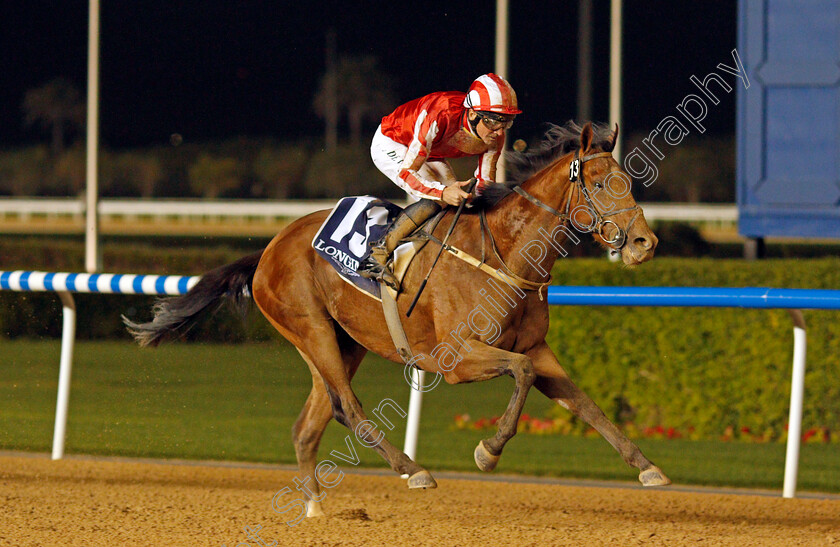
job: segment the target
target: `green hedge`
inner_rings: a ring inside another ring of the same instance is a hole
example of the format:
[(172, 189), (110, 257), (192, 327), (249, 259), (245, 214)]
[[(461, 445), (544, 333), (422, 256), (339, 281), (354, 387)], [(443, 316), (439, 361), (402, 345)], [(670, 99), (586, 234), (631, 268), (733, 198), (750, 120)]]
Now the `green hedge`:
[[(609, 417), (635, 431), (661, 426), (666, 432), (669, 427), (695, 439), (721, 435), (774, 441), (785, 437), (789, 401), (792, 352), (792, 323), (786, 311), (700, 308), (556, 307), (552, 307), (548, 340), (563, 365), (578, 385), (600, 404)], [(631, 270), (599, 260), (559, 260), (554, 270), (554, 283), (572, 285), (781, 287), (834, 289), (840, 287), (840, 259), (742, 261), (735, 260), (660, 259)], [(808, 339), (804, 429), (823, 428), (816, 439), (840, 430), (840, 336), (837, 311), (805, 311)]]
[[(730, 431), (736, 437), (784, 438), (789, 403), (792, 330), (787, 312), (780, 310), (682, 308), (570, 307), (552, 306), (548, 341), (573, 379), (615, 420), (639, 431), (649, 427), (674, 428), (688, 436), (706, 438)], [(555, 284), (617, 286), (752, 286), (818, 288), (840, 288), (840, 260), (832, 258), (799, 260), (777, 259), (761, 261), (661, 258), (631, 270), (602, 259), (560, 259), (553, 270)], [(805, 311), (808, 330), (805, 429), (822, 427), (835, 434), (840, 430), (840, 330), (837, 311)], [(261, 248), (266, 242), (256, 240), (251, 248), (164, 248), (158, 244), (106, 244), (103, 250), (105, 271), (171, 274), (200, 274)], [(0, 337), (58, 337), (61, 329), (60, 304), (55, 294), (0, 292)], [(154, 298), (76, 294), (80, 339), (128, 338), (119, 318), (122, 313), (136, 320), (148, 320)], [(83, 243), (69, 240), (46, 243), (41, 239), (0, 239), (0, 269), (37, 269), (49, 271), (82, 271)], [(232, 342), (267, 339), (277, 335), (255, 309), (246, 323), (224, 312), (189, 332), (190, 340)]]

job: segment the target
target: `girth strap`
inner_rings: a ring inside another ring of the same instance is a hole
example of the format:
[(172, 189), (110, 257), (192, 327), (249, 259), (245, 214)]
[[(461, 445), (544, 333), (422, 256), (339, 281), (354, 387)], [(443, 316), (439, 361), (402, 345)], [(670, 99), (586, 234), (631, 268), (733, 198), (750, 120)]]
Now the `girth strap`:
[(388, 329), (398, 354), (406, 364), (410, 364), (413, 358), (413, 354), (402, 324), (395, 298), (395, 291), (383, 283), (380, 284), (381, 294), (381, 300), (383, 307), (383, 311)]

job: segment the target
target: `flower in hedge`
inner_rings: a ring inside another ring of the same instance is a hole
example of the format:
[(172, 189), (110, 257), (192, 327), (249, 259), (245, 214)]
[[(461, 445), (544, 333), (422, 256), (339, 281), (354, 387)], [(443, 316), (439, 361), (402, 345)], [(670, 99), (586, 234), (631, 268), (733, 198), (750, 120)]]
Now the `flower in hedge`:
[[(550, 413), (549, 417), (543, 418), (533, 417), (527, 414), (522, 414), (517, 424), (518, 432), (542, 435), (555, 434), (570, 435), (574, 434), (589, 438), (601, 436), (597, 431), (565, 414), (558, 416), (554, 413)], [(638, 425), (631, 421), (620, 424), (626, 435), (631, 438), (641, 437), (668, 440), (685, 438), (696, 440), (708, 438), (693, 426), (687, 426), (684, 431), (672, 426), (666, 427), (662, 425), (650, 426), (640, 429)], [(750, 427), (729, 425), (719, 437), (720, 441), (729, 441), (738, 440), (744, 442), (764, 443), (773, 441), (786, 442), (788, 428), (786, 424), (781, 432), (777, 432), (773, 427), (766, 427), (761, 434), (754, 433)], [(501, 417), (483, 417), (473, 423), (469, 414), (457, 414), (454, 419), (454, 429), (472, 429), (477, 430), (496, 428)], [(802, 436), (803, 443), (840, 443), (840, 431), (831, 431), (827, 426), (810, 428)]]
[(802, 440), (806, 443), (827, 443), (831, 442), (831, 431), (826, 427), (820, 427), (818, 428), (811, 428), (803, 434)]
[(471, 419), (469, 414), (457, 414), (454, 419), (456, 428), (460, 429), (464, 429), (468, 427)]
[(646, 438), (661, 439), (666, 437), (666, 429), (661, 424), (659, 425), (645, 428), (643, 433)]
[(555, 432), (554, 429), (554, 421), (547, 419), (541, 419), (535, 418), (530, 421), (531, 427), (531, 431), (534, 433), (543, 435), (548, 434)]
[(482, 429), (486, 428), (490, 426), (490, 420), (484, 417), (482, 417), (474, 423), (474, 428), (479, 430)]

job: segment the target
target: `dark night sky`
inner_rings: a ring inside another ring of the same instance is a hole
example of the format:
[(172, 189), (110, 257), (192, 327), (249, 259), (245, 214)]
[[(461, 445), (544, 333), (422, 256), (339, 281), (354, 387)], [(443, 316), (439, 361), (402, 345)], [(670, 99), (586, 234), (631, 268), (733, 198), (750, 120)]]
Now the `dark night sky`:
[[(104, 145), (118, 147), (164, 143), (176, 132), (192, 143), (241, 135), (262, 135), (285, 139), (320, 135), (323, 126), (310, 106), (324, 64), (325, 34), (330, 26), (336, 30), (339, 53), (377, 55), (381, 69), (396, 79), (397, 100), (403, 102), (432, 91), (448, 89), (466, 90), (473, 78), (494, 68), (495, 2), (335, 2), (195, 1), (167, 2), (157, 1), (103, 2), (101, 55), (101, 132)], [(695, 91), (688, 78), (693, 74), (702, 78), (720, 62), (733, 66), (730, 52), (736, 45), (736, 0), (709, 2), (655, 0), (625, 2), (624, 134), (649, 131), (688, 94)], [(61, 75), (82, 89), (86, 88), (87, 1), (7, 0), (0, 7), (0, 146), (7, 147), (46, 139), (38, 130), (23, 128), (21, 105), (25, 91)], [(513, 129), (513, 137), (532, 137), (545, 121), (562, 122), (575, 116), (577, 1), (511, 1), (509, 76), (524, 110)], [(594, 119), (608, 121), (609, 0), (595, 0), (594, 57), (595, 82)], [(712, 133), (734, 132), (734, 92), (710, 111), (705, 123)]]

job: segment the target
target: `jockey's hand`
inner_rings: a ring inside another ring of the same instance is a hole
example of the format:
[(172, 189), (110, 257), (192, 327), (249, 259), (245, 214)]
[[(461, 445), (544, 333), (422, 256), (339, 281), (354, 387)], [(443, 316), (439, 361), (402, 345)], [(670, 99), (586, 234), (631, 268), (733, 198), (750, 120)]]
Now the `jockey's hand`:
[(468, 193), (461, 188), (466, 187), (472, 182), (468, 180), (469, 181), (458, 181), (447, 187), (443, 190), (441, 197), (442, 201), (450, 205), (457, 206), (463, 201), (469, 197)]

